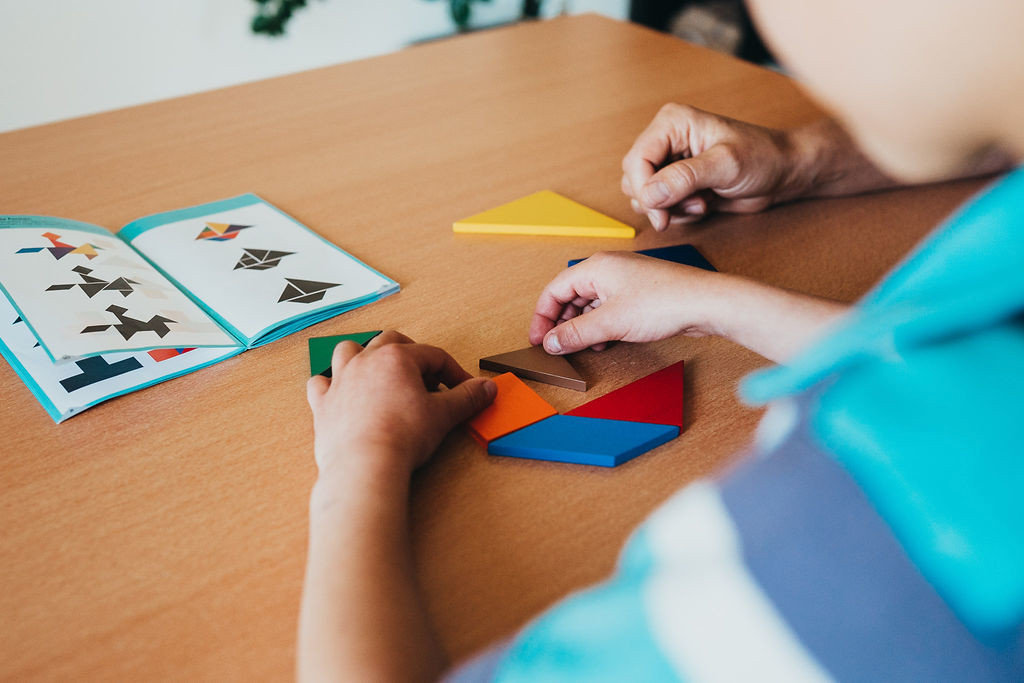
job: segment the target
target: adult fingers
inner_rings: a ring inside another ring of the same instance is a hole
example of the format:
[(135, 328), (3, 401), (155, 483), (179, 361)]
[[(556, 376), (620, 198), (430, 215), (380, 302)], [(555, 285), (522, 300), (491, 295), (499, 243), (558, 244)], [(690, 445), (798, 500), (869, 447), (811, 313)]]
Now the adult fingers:
[(666, 104), (661, 109), (648, 126), (638, 137), (623, 159), (622, 168), (625, 175), (624, 185), (628, 185), (630, 189), (626, 194), (639, 199), (639, 193), (649, 179), (664, 162), (677, 155), (687, 156), (689, 152), (688, 145), (688, 136), (681, 133), (688, 129), (699, 112), (693, 108), (674, 104)]
[(702, 154), (675, 162), (666, 166), (651, 176), (642, 189), (639, 200), (648, 210), (668, 208), (678, 204), (697, 192), (705, 189), (716, 190), (727, 189), (736, 182), (739, 171), (739, 165), (731, 148), (723, 143), (712, 147)]
[(446, 431), (472, 417), (491, 404), (497, 392), (497, 387), (491, 379), (479, 377), (467, 380), (446, 391), (434, 395), (433, 399), (444, 406), (444, 413), (448, 418), (448, 424), (444, 425)]

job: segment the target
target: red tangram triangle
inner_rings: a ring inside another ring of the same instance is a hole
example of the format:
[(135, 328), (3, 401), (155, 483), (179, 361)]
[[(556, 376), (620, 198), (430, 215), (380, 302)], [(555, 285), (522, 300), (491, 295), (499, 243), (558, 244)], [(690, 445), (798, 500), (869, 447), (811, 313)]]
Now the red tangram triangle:
[(667, 425), (683, 426), (683, 416), (684, 362), (680, 361), (565, 413), (566, 415), (609, 419)]

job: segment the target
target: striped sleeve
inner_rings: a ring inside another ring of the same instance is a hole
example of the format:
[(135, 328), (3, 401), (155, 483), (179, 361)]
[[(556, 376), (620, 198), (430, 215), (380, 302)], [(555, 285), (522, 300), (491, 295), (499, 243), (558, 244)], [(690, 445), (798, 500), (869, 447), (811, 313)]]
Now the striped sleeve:
[(630, 540), (614, 576), (604, 583), (571, 596), (524, 628), (513, 640), (472, 663), (456, 680), (541, 681), (691, 681), (1024, 680), (1024, 638), (998, 646), (977, 640), (917, 570), (858, 486), (818, 445), (803, 426), (798, 426), (768, 455), (750, 459), (717, 483), (704, 482), (689, 486), (660, 508)]

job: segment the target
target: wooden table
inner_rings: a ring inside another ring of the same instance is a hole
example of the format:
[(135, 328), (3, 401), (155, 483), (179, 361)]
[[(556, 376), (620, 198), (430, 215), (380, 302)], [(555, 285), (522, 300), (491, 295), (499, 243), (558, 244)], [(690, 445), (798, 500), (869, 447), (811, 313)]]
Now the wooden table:
[[(938, 220), (980, 184), (967, 182), (853, 198), (792, 204), (757, 216), (722, 216), (695, 227), (659, 235), (642, 227), (618, 189), (620, 157), (663, 102), (678, 101), (771, 126), (792, 126), (822, 115), (785, 77), (627, 24), (585, 15), (481, 33), (365, 61), (0, 135), (0, 211), (66, 216), (114, 228), (142, 215), (255, 191), (401, 283), (402, 293), (205, 370), (100, 406), (56, 427), (7, 365), (0, 366), (0, 621), (0, 677), (12, 679), (286, 679), (292, 672), (297, 611), (306, 549), (307, 494), (314, 477), (311, 424), (304, 396), (307, 336), (389, 327), (446, 348), (468, 369), (481, 357), (521, 347), (537, 293), (568, 259), (603, 249), (635, 249), (691, 241), (718, 267), (794, 289), (851, 301), (866, 290)], [(518, 627), (566, 593), (606, 576), (630, 530), (675, 489), (724, 465), (748, 441), (759, 414), (735, 400), (737, 380), (765, 361), (721, 339), (681, 339), (584, 354), (577, 361), (594, 386), (586, 394), (536, 384), (537, 391), (563, 411), (677, 360), (686, 359), (686, 429), (680, 439), (614, 470), (489, 457), (464, 433), (453, 434), (414, 484), (413, 522), (416, 557), (431, 613), (451, 657), (459, 658)], [(451, 221), (539, 189), (553, 189), (641, 228), (636, 241), (452, 235)]]

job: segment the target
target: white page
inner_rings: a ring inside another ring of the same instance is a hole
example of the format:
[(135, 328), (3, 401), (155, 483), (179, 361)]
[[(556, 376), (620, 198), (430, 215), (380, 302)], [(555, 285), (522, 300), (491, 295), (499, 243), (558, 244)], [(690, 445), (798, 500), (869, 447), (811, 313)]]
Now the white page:
[(77, 222), (45, 217), (4, 217), (0, 233), (0, 283), (46, 350), (57, 360), (81, 357), (109, 351), (126, 351), (160, 347), (235, 346), (239, 343), (125, 243), (98, 229), (76, 229), (70, 226), (91, 227)]
[[(324, 309), (397, 290), (397, 284), (382, 276), (253, 194), (215, 204), (240, 203), (245, 205), (178, 220), (175, 214), (192, 213), (203, 207), (142, 219), (138, 223), (157, 224), (131, 239), (131, 244), (173, 279), (204, 303), (212, 313), (251, 342), (280, 323)], [(128, 224), (122, 234), (131, 235), (133, 224)]]
[(22, 372), (30, 375), (32, 381), (26, 380), (26, 384), (35, 384), (34, 393), (44, 393), (44, 397), (37, 396), (54, 418), (58, 422), (104, 400), (187, 372), (238, 352), (239, 348), (197, 348), (177, 355), (174, 350), (127, 353), (104, 354), (77, 361), (51, 362), (28, 327), (19, 318), (17, 312), (4, 296), (0, 296), (0, 339)]

